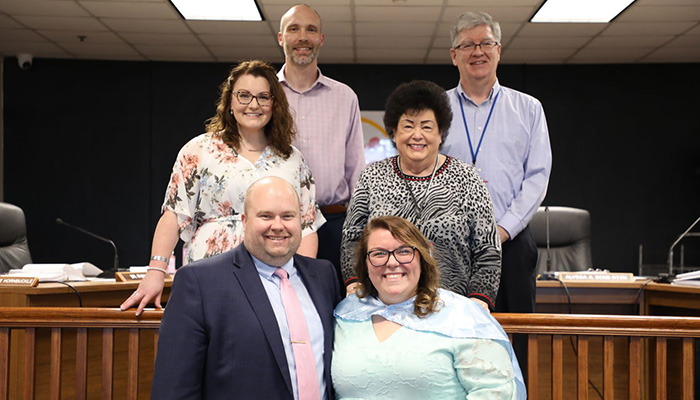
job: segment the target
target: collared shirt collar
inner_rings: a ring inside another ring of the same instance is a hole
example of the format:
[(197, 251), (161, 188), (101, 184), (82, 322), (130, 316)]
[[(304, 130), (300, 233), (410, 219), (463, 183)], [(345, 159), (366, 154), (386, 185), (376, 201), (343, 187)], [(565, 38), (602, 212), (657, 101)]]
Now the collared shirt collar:
[[(268, 265), (255, 257), (251, 254), (254, 264), (260, 276), (267, 280), (277, 282), (272, 276), (278, 268), (273, 266)], [(280, 267), (285, 270), (290, 278), (296, 274), (296, 268), (294, 268), (294, 261), (293, 257)]]
[[(329, 86), (327, 79), (322, 73), (319, 67), (317, 67), (318, 76), (316, 80), (310, 88), (303, 93), (313, 90), (319, 85)], [(298, 93), (300, 93), (295, 89), (288, 83), (284, 73), (286, 68), (286, 62), (280, 70), (277, 75), (280, 82), (281, 83), (290, 89)]]
[[(486, 101), (485, 102), (489, 104), (493, 101), (495, 94), (499, 92), (501, 87), (501, 86), (497, 78), (492, 88)], [(476, 104), (464, 91), (461, 82), (457, 86), (457, 91), (462, 98), (478, 106), (481, 104)]]

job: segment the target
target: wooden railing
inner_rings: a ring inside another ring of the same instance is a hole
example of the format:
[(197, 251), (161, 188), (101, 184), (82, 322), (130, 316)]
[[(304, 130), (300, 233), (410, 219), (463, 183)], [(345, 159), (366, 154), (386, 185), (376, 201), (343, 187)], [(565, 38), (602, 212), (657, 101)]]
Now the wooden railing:
[[(146, 311), (137, 319), (132, 312), (122, 312), (117, 309), (79, 308), (0, 308), (0, 399), (103, 399), (124, 398), (129, 399), (146, 398), (150, 384), (162, 311)], [(153, 339), (145, 343), (141, 339), (146, 331)], [(66, 385), (68, 380), (66, 375), (74, 377), (73, 385)], [(67, 347), (75, 351), (67, 355)], [(140, 378), (145, 382), (139, 389)], [(115, 383), (122, 387), (115, 387)]]
[[(669, 398), (694, 399), (695, 338), (700, 338), (700, 318), (598, 315), (528, 314), (494, 314), (508, 334), (527, 334), (529, 347), (527, 367), (528, 377), (528, 397), (532, 399), (551, 398), (556, 400), (566, 398), (588, 399), (591, 384), (590, 343), (594, 341), (602, 342), (602, 397), (607, 400), (616, 397), (617, 387), (624, 386), (620, 392), (628, 394), (622, 398), (636, 399), (647, 398), (664, 399)], [(551, 353), (551, 363), (544, 363), (551, 375), (550, 385), (544, 385), (539, 373), (543, 364), (540, 356)], [(564, 337), (569, 337), (574, 356), (571, 369), (565, 368)], [(670, 340), (679, 341), (674, 353), (680, 353), (680, 357), (669, 357), (669, 345)], [(627, 355), (626, 360), (615, 357), (616, 349)], [(565, 385), (564, 378), (566, 373), (576, 379)], [(627, 382), (615, 382), (616, 377), (627, 376)], [(539, 349), (543, 342), (548, 345), (550, 349)], [(668, 362), (677, 361), (672, 369)], [(626, 371), (620, 371), (626, 363)], [(668, 370), (675, 371), (669, 376)], [(597, 357), (601, 356), (600, 352), (596, 352)], [(670, 385), (669, 378), (675, 383)]]
[[(588, 399), (589, 387), (602, 386), (602, 395), (606, 400), (614, 397), (636, 399), (694, 398), (694, 338), (700, 338), (700, 318), (543, 314), (494, 314), (508, 334), (528, 334), (529, 352), (527, 368), (529, 378), (528, 395), (530, 399), (558, 399), (569, 398)], [(137, 319), (132, 312), (122, 312), (117, 309), (79, 308), (0, 308), (0, 399), (97, 399), (127, 399), (148, 398), (162, 311), (146, 311)], [(680, 342), (678, 372), (669, 376), (668, 369), (673, 367), (669, 362), (669, 344), (672, 340)], [(679, 380), (679, 395), (669, 393), (670, 380)], [(622, 364), (626, 365), (625, 382), (617, 380)], [(597, 376), (595, 365), (600, 360), (601, 375)], [(570, 341), (573, 353), (563, 343)], [(628, 355), (620, 360), (619, 354)], [(601, 351), (595, 350), (600, 343)]]

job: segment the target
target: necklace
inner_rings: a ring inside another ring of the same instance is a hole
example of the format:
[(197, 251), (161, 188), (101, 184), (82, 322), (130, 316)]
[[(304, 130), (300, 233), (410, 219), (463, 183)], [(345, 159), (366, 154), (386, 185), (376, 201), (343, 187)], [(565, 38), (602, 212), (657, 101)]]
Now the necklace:
[[(419, 202), (406, 178), (404, 181), (405, 184), (411, 197), (414, 207), (416, 211), (416, 220), (415, 225), (420, 228), (422, 214), (424, 209), (424, 204), (433, 182), (434, 177), (438, 168), (439, 158), (439, 153), (438, 153), (432, 173), (431, 173), (428, 185), (420, 197), (420, 201)], [(400, 154), (397, 158), (397, 162), (399, 169), (401, 169), (400, 162)]]
[(240, 146), (249, 152), (262, 152), (265, 148), (266, 146), (261, 147), (263, 148), (257, 149), (252, 149), (245, 145), (245, 144), (241, 138), (240, 142)]

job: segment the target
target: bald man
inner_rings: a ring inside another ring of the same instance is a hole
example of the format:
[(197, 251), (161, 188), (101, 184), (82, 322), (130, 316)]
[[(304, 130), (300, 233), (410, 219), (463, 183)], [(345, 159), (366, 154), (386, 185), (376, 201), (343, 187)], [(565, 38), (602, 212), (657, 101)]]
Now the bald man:
[(365, 165), (363, 132), (358, 97), (349, 86), (323, 75), (318, 66), (318, 57), (325, 40), (320, 14), (306, 4), (298, 4), (291, 7), (281, 18), (278, 42), (285, 54), (285, 63), (278, 75), (292, 110), (297, 128), (297, 133), (294, 144), (303, 154), (315, 180), (317, 201), (327, 222), (318, 230), (318, 249), (317, 258), (330, 260), (335, 266), (340, 279), (340, 251), (342, 236), (342, 228), (346, 215), (346, 208), (360, 174)]
[[(246, 193), (244, 213), (242, 217), (245, 233), (243, 245), (220, 255), (192, 263), (178, 270), (162, 321), (151, 395), (152, 399), (273, 399), (333, 398), (330, 372), (333, 337), (333, 309), (340, 300), (340, 290), (334, 267), (330, 262), (296, 255), (301, 239), (301, 222), (299, 199), (292, 185), (278, 177), (266, 177), (254, 183)], [(311, 350), (314, 363), (299, 373), (296, 362), (301, 352), (298, 341), (292, 343), (286, 301), (281, 291), (284, 284), (290, 284), (303, 312), (309, 339), (303, 351)], [(309, 375), (313, 380), (311, 396), (309, 390)]]

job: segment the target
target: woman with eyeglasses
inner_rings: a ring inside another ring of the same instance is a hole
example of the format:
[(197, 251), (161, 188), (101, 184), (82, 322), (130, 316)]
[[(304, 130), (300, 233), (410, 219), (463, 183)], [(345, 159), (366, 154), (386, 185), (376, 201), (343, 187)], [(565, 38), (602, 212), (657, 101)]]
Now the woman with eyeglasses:
[(501, 248), (490, 197), (485, 185), (475, 169), (459, 160), (439, 153), (451, 123), (452, 115), (450, 104), (444, 89), (430, 81), (414, 81), (399, 85), (387, 99), (384, 118), (385, 127), (399, 154), (370, 165), (361, 173), (351, 199), (343, 229), (343, 245), (341, 253), (341, 267), (350, 293), (354, 282), (353, 265), (356, 245), (365, 226), (374, 218), (387, 215), (400, 216), (415, 224), (433, 244), (433, 254), (441, 269), (442, 287), (471, 298), (488, 310), (494, 307), (500, 276)]
[(402, 218), (391, 216), (373, 218), (362, 231), (353, 265), (358, 279), (356, 292), (345, 298), (335, 309), (336, 324), (331, 372), (337, 399), (524, 399), (526, 395), (522, 375), (508, 337), (494, 318), (475, 302), (448, 290), (438, 288), (440, 271), (431, 253), (431, 244), (414, 225)]
[(294, 184), (301, 201), (303, 236), (299, 254), (315, 257), (318, 247), (317, 230), (325, 221), (316, 202), (314, 181), (301, 153), (291, 144), (295, 134), (294, 124), (285, 94), (272, 67), (261, 61), (254, 60), (241, 63), (231, 70), (230, 74), (220, 87), (221, 94), (215, 116), (208, 121), (207, 132), (192, 139), (180, 150), (172, 172), (162, 208), (162, 215), (157, 225), (153, 239), (149, 269), (137, 290), (121, 306), (122, 310), (138, 304), (137, 316), (147, 303), (155, 299), (155, 304), (159, 307), (168, 260), (180, 237), (184, 242), (185, 256), (183, 264), (222, 253), (235, 247), (243, 241), (243, 227), (240, 216), (243, 211), (244, 195), (249, 185), (264, 176), (278, 176)]

